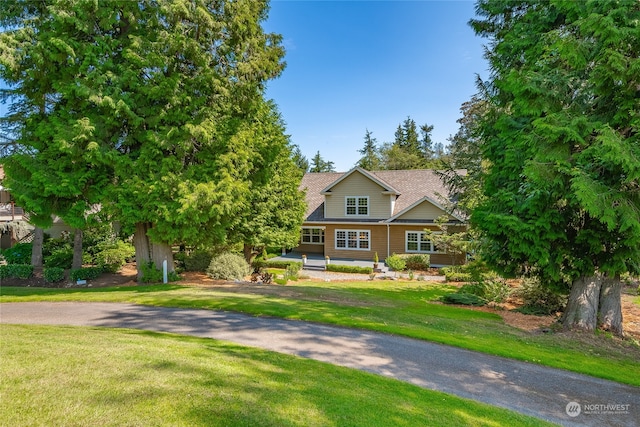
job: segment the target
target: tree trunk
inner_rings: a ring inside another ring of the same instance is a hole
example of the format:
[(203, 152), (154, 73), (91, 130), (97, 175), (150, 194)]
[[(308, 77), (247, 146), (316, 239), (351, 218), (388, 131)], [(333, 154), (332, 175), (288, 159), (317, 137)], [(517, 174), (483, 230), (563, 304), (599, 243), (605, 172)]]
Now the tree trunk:
[(43, 265), (43, 256), (42, 251), (43, 249), (44, 231), (41, 227), (35, 227), (34, 231), (34, 235), (32, 245), (31, 265), (35, 268), (41, 268)]
[(77, 269), (81, 268), (83, 264), (82, 260), (83, 250), (83, 233), (81, 229), (76, 228), (74, 231), (73, 256), (72, 265), (71, 269)]
[(618, 336), (623, 337), (621, 298), (621, 293), (622, 283), (620, 279), (620, 275), (616, 275), (615, 277), (605, 276), (600, 290), (599, 299), (599, 327), (603, 329), (611, 332)]
[(245, 243), (243, 246), (243, 254), (246, 261), (250, 266), (253, 260), (253, 259), (257, 254), (253, 249), (253, 245)]
[(140, 284), (143, 275), (142, 266), (146, 265), (151, 259), (151, 249), (149, 240), (147, 235), (147, 231), (150, 227), (150, 223), (136, 223), (133, 241), (135, 249), (135, 255), (137, 271), (137, 280)]
[(174, 266), (172, 246), (166, 243), (151, 242), (152, 252), (152, 259), (154, 263), (155, 268), (162, 271), (163, 267), (163, 261), (167, 260), (167, 272), (174, 272)]
[(572, 285), (566, 308), (562, 317), (562, 324), (565, 329), (580, 329), (586, 331), (594, 331), (597, 325), (598, 305), (600, 295), (601, 279), (598, 275), (589, 277), (581, 277), (575, 280)]

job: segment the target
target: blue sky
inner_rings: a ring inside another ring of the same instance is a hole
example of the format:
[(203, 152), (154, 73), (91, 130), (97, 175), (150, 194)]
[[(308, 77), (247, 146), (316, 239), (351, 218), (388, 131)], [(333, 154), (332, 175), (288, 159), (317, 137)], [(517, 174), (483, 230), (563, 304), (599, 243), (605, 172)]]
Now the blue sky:
[(264, 24), (265, 30), (283, 34), (287, 66), (280, 78), (269, 83), (266, 95), (277, 103), (292, 141), (300, 147), (303, 154), (309, 159), (319, 150), (324, 160), (333, 161), (338, 171), (350, 170), (358, 160), (367, 128), (379, 144), (393, 141), (396, 127), (409, 116), (419, 125), (427, 123), (434, 126), (432, 140), (447, 144), (447, 138), (457, 132), (460, 105), (476, 93), (476, 74), (487, 77), (487, 64), (483, 57), (483, 45), (487, 41), (475, 35), (467, 23), (474, 15), (475, 2), (469, 1), (364, 1), (350, 0), (334, 1), (272, 0), (269, 18)]

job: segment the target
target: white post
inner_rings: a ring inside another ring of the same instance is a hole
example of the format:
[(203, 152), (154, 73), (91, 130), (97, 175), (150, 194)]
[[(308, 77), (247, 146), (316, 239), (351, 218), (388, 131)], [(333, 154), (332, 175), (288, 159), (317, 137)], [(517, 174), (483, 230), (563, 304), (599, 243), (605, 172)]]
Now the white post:
[(165, 259), (162, 266), (163, 268), (163, 282), (164, 284), (168, 283), (168, 279), (167, 264), (167, 260)]

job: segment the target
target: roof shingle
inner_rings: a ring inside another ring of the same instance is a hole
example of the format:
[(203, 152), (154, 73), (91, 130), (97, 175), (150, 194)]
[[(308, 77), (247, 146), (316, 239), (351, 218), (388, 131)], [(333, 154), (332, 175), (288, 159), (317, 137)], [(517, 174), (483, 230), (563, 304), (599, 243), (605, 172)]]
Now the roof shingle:
[[(450, 201), (449, 191), (442, 181), (439, 175), (433, 170), (422, 170), (395, 170), (373, 171), (361, 171), (384, 183), (388, 183), (388, 186), (400, 193), (397, 197), (394, 210), (391, 216), (394, 216), (426, 197), (442, 205), (447, 205)], [(324, 221), (324, 196), (320, 193), (334, 183), (353, 171), (348, 172), (314, 173), (308, 173), (304, 175), (300, 186), (301, 190), (306, 190), (307, 211), (306, 216), (306, 221)], [(467, 174), (462, 169), (459, 174)]]

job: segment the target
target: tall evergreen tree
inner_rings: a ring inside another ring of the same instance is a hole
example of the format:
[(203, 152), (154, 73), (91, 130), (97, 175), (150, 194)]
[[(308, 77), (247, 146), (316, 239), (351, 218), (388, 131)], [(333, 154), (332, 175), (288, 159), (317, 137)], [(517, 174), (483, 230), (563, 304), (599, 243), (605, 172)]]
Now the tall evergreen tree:
[(372, 137), (372, 133), (367, 129), (364, 139), (364, 144), (363, 148), (358, 151), (362, 156), (356, 165), (366, 170), (376, 170), (380, 168), (380, 159), (378, 154), (377, 141), (376, 139)]
[(334, 162), (330, 161), (325, 161), (318, 150), (314, 156), (311, 161), (311, 166), (309, 171), (313, 173), (331, 172), (335, 172)]
[[(88, 212), (94, 204), (100, 202), (105, 186), (109, 181), (109, 165), (90, 162), (94, 148), (89, 135), (93, 130), (84, 115), (90, 107), (82, 96), (77, 96), (78, 61), (77, 56), (81, 55), (79, 46), (67, 43), (61, 36), (76, 29), (79, 21), (67, 16), (68, 5), (39, 2), (13, 2), (0, 12), (0, 27), (6, 28), (0, 35), (0, 77), (10, 85), (2, 91), (2, 96), (11, 101), (8, 115), (0, 119), (10, 132), (6, 138), (12, 138), (9, 155), (4, 161), (7, 172), (6, 182), (21, 205), (31, 213), (31, 221), (39, 227), (49, 227), (53, 213), (59, 216), (77, 230), (86, 227)], [(81, 240), (78, 238), (74, 253), (74, 267), (81, 266)], [(34, 259), (41, 250), (41, 238), (35, 238)]]
[(307, 158), (303, 155), (298, 145), (293, 145), (292, 152), (292, 158), (297, 167), (301, 170), (303, 174), (309, 171), (309, 162)]
[(433, 126), (426, 124), (422, 125), (418, 128), (415, 121), (408, 116), (398, 127), (395, 133), (395, 139), (393, 143), (386, 143), (381, 146), (379, 152), (380, 164), (380, 168), (390, 170), (432, 168), (441, 167), (440, 159), (444, 156), (444, 146), (440, 143), (434, 144), (431, 138), (431, 133), (433, 130)]
[[(450, 138), (449, 153), (449, 158), (442, 162), (442, 175), (452, 194), (456, 194), (455, 209), (469, 215), (482, 199), (482, 183), (485, 170), (482, 154), (481, 124), (487, 111), (487, 102), (479, 95), (475, 95), (471, 100), (463, 103), (460, 109), (462, 117), (457, 120), (460, 126), (455, 135)], [(463, 175), (459, 170), (465, 170)]]
[(254, 142), (257, 150), (253, 160), (249, 194), (244, 201), (244, 206), (232, 220), (233, 224), (226, 235), (227, 243), (239, 243), (243, 245), (245, 259), (249, 262), (267, 246), (285, 247), (290, 248), (296, 246), (300, 238), (300, 230), (306, 208), (304, 194), (298, 189), (303, 173), (294, 161), (288, 137), (285, 133), (285, 126), (273, 102), (266, 102), (259, 110), (254, 124), (247, 131), (246, 138)]
[(434, 126), (426, 124), (420, 126), (420, 131), (421, 137), (419, 150), (427, 163), (433, 160), (435, 155), (433, 142), (431, 136)]
[(404, 149), (407, 153), (420, 156), (422, 154), (416, 122), (409, 117), (402, 122), (402, 127), (403, 139), (400, 147)]
[[(43, 176), (57, 173), (66, 179), (49, 181), (52, 196), (76, 195), (66, 187), (78, 187), (97, 193), (104, 209), (114, 213), (125, 228), (135, 232), (136, 258), (139, 266), (152, 259), (157, 267), (165, 258), (172, 264), (172, 243), (196, 244), (205, 240), (222, 240), (250, 193), (253, 160), (257, 152), (254, 142), (245, 138), (258, 114), (266, 81), (279, 75), (283, 68), (281, 36), (264, 33), (261, 26), (268, 10), (266, 1), (161, 0), (156, 2), (34, 2), (17, 0), (0, 12), (4, 31), (0, 40), (3, 52), (0, 72), (12, 85), (10, 94), (16, 101), (31, 100), (12, 114), (11, 120), (19, 125), (19, 137), (27, 155), (43, 156), (50, 148), (61, 153), (57, 172), (53, 162), (38, 162), (49, 165), (45, 172), (30, 170)], [(79, 203), (63, 203), (80, 218), (81, 206), (94, 200), (85, 193)], [(21, 43), (30, 48), (18, 49)]]
[(619, 274), (626, 272), (638, 273), (640, 269), (640, 153), (638, 99), (640, 84), (640, 3), (634, 0), (612, 2), (516, 1), (480, 0), (476, 9), (481, 19), (471, 21), (475, 32), (492, 40), (486, 55), (491, 64), (492, 78), (488, 85), (490, 110), (483, 121), (483, 154), (490, 163), (483, 188), (487, 198), (474, 213), (473, 220), (484, 232), (490, 244), (485, 256), (495, 265), (510, 274), (524, 270), (540, 275), (546, 283), (567, 284), (571, 294), (562, 320), (565, 326), (593, 330), (597, 325), (622, 335)]

